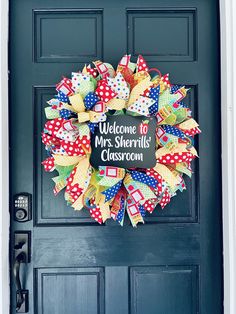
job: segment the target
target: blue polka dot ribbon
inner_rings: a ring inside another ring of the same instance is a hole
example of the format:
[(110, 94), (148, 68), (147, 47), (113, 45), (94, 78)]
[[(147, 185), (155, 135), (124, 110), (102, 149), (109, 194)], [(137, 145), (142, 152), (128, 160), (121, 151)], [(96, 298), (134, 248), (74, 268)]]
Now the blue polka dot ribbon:
[(66, 120), (67, 120), (73, 117), (76, 117), (76, 115), (73, 111), (66, 109), (61, 109), (59, 112), (61, 118), (62, 118)]
[(68, 101), (69, 103), (69, 97), (62, 92), (60, 91), (58, 91), (58, 93), (56, 97), (59, 101), (67, 103)]
[(165, 132), (172, 135), (179, 137), (177, 138), (185, 139), (186, 136), (185, 136), (184, 132), (183, 132), (179, 129), (173, 126), (169, 125), (163, 125), (162, 127)]
[(173, 94), (178, 90), (184, 86), (180, 85), (175, 84), (177, 85), (172, 85), (171, 88), (170, 92), (172, 93), (170, 94)]
[(181, 102), (180, 100), (179, 105), (184, 108), (188, 108), (188, 107), (182, 100)]
[(95, 106), (95, 105), (99, 100), (98, 96), (94, 93), (93, 92), (89, 92), (84, 99), (84, 104), (87, 110), (89, 110), (93, 107)]
[(149, 107), (149, 114), (152, 115), (156, 115), (158, 111), (158, 104), (160, 88), (160, 85), (156, 86), (158, 87), (154, 87), (150, 89), (149, 97), (154, 100), (155, 100), (155, 103)]
[(151, 187), (156, 188), (156, 187), (158, 183), (158, 181), (154, 178), (143, 173), (138, 171), (132, 171), (131, 174), (132, 179), (136, 181), (138, 181), (147, 185)]
[(92, 134), (94, 134), (95, 131), (98, 126), (98, 123), (93, 123), (89, 122), (88, 125), (89, 128)]
[(140, 211), (142, 217), (145, 217), (146, 213), (146, 211), (144, 207), (145, 206), (140, 205), (139, 207), (139, 211)]
[(122, 197), (120, 201), (120, 208), (118, 213), (116, 219), (122, 226), (123, 224), (125, 209), (125, 201), (123, 197)]
[(118, 183), (102, 192), (102, 194), (106, 195), (105, 196), (105, 202), (109, 201), (110, 200), (116, 195), (122, 184), (122, 180), (118, 182)]
[(152, 87), (150, 90), (149, 94), (149, 98), (154, 99), (152, 100), (158, 101), (159, 98), (160, 86), (159, 84), (157, 87)]

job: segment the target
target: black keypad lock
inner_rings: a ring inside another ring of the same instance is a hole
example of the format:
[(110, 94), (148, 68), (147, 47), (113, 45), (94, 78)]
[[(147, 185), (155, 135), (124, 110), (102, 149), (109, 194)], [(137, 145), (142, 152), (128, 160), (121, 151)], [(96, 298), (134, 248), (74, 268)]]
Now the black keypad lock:
[(27, 193), (22, 193), (20, 194), (16, 194), (14, 197), (14, 219), (18, 222), (25, 222), (31, 220), (32, 214), (31, 216), (32, 198), (31, 194)]

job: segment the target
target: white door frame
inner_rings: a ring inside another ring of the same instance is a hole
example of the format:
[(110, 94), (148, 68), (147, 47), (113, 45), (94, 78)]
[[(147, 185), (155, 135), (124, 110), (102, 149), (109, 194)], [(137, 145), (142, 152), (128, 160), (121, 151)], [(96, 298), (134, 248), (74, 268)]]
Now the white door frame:
[[(236, 207), (236, 168), (235, 164), (236, 154), (236, 102), (234, 105), (234, 97), (236, 82), (236, 0), (220, 0), (220, 18), (221, 40), (221, 94), (222, 122), (222, 164), (223, 214), (224, 278), (224, 314), (236, 314)], [(8, 171), (9, 167), (8, 140), (8, 14), (9, 0), (0, 0), (0, 254), (0, 314), (5, 314), (9, 313), (10, 296), (9, 275), (9, 228), (10, 224), (9, 219), (9, 176)]]
[(221, 120), (222, 126), (222, 180), (223, 202), (223, 243), (224, 265), (224, 314), (236, 314), (236, 169), (235, 165), (236, 147), (236, 103), (234, 95), (235, 91), (236, 77), (236, 4), (236, 0), (220, 0), (221, 55), (221, 112), (222, 116)]

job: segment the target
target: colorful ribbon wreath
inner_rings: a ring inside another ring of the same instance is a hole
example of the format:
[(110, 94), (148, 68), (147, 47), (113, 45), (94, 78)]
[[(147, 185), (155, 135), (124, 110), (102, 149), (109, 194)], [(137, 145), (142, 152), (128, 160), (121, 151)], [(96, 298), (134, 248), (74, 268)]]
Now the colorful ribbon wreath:
[[(152, 213), (158, 204), (163, 208), (167, 205), (178, 190), (182, 191), (186, 189), (183, 177), (184, 173), (191, 178), (191, 161), (198, 156), (193, 146), (193, 139), (195, 135), (201, 133), (197, 123), (191, 116), (191, 112), (183, 101), (188, 90), (183, 86), (171, 85), (168, 74), (162, 76), (158, 70), (148, 68), (147, 64), (143, 57), (139, 56), (136, 64), (130, 61), (130, 55), (126, 55), (120, 60), (116, 72), (110, 64), (99, 61), (94, 62), (94, 68), (90, 65), (84, 67), (82, 72), (72, 72), (72, 79), (64, 78), (56, 85), (57, 95), (52, 99), (48, 101), (49, 106), (45, 108), (47, 120), (42, 135), (42, 139), (49, 157), (42, 163), (46, 171), (58, 171), (58, 176), (54, 177), (55, 186), (54, 191), (55, 195), (65, 188), (65, 200), (76, 210), (87, 209), (94, 220), (101, 224), (111, 218), (123, 225), (126, 210), (133, 226), (136, 226), (139, 222), (144, 223), (144, 218), (147, 212)], [(135, 116), (153, 116), (157, 118), (156, 141), (156, 166), (151, 169), (127, 169), (105, 166), (94, 169), (90, 163), (90, 157), (91, 151), (90, 140), (99, 122), (104, 122), (111, 112), (117, 114), (127, 114)], [(158, 72), (153, 78), (150, 74), (153, 70)]]

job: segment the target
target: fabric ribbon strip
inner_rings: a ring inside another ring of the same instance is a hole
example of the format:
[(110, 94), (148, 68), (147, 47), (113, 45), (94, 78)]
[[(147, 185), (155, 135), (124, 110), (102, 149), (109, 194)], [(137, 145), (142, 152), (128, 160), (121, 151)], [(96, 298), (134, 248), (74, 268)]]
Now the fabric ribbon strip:
[(127, 198), (127, 210), (131, 221), (134, 226), (139, 222), (144, 222), (141, 213), (140, 215), (139, 206), (141, 205), (148, 199), (155, 199), (156, 197), (151, 188), (155, 188), (158, 183), (157, 180), (148, 176), (144, 173), (136, 171), (132, 171), (126, 172), (124, 168), (120, 168), (105, 166), (99, 167), (100, 180), (98, 181), (98, 185), (103, 186), (105, 190), (101, 193), (105, 195), (105, 203), (112, 201), (111, 206), (112, 219), (116, 218), (121, 207), (121, 196), (119, 193), (123, 181), (123, 183), (129, 196)]

